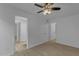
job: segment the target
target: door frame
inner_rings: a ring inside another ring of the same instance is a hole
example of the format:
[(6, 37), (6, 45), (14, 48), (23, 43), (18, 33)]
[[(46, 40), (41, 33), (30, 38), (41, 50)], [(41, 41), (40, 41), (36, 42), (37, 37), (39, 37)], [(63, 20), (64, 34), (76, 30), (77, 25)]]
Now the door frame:
[[(27, 33), (28, 31), (28, 19), (24, 17), (20, 16), (15, 16), (15, 24), (19, 23), (23, 21), (27, 23)], [(27, 38), (26, 44), (27, 44), (26, 48), (27, 47), (28, 50), (28, 39)], [(15, 39), (15, 44), (16, 44), (16, 40)], [(28, 34), (27, 37), (28, 38)], [(16, 49), (16, 45), (15, 46)]]

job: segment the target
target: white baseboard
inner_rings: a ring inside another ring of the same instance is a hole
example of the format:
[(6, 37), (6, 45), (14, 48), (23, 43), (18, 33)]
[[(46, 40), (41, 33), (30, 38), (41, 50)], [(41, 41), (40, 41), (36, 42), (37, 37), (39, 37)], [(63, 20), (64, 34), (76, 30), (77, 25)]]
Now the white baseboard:
[(57, 41), (55, 42), (63, 45), (70, 46), (75, 48), (79, 48), (79, 46), (77, 45), (73, 45), (61, 42)]
[(48, 39), (47, 41), (43, 41), (38, 43), (33, 44), (29, 46), (28, 47), (29, 50), (31, 48), (37, 46), (46, 42), (48, 42)]

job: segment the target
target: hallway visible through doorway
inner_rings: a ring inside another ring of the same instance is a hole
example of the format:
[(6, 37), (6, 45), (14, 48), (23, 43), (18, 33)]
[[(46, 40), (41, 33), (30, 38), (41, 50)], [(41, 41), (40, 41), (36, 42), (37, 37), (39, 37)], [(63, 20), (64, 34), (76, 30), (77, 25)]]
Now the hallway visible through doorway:
[(17, 51), (21, 51), (27, 49), (28, 45), (27, 47), (28, 43), (28, 34), (27, 27), (28, 23), (27, 25), (27, 19), (23, 17), (17, 16), (15, 18), (16, 30), (16, 42), (15, 46), (16, 44), (15, 49)]

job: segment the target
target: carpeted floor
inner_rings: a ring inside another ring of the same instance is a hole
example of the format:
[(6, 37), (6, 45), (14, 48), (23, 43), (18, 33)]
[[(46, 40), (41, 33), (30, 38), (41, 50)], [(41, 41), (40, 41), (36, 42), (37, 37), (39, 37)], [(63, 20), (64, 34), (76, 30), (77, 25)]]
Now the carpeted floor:
[(47, 42), (38, 46), (34, 47), (30, 49), (18, 51), (16, 52), (15, 56), (79, 56), (79, 49), (77, 48), (75, 48), (63, 45), (56, 43), (55, 43), (51, 41)]

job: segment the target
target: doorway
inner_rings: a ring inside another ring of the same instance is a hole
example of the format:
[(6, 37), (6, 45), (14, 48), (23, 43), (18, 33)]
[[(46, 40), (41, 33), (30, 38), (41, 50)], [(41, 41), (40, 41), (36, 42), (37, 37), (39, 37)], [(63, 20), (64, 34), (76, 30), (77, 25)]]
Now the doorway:
[(50, 40), (56, 41), (56, 23), (51, 23), (50, 26)]
[(28, 22), (27, 18), (22, 17), (18, 16), (15, 17), (16, 30), (16, 44), (15, 48), (16, 52), (20, 51), (25, 50), (28, 48)]

